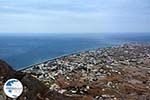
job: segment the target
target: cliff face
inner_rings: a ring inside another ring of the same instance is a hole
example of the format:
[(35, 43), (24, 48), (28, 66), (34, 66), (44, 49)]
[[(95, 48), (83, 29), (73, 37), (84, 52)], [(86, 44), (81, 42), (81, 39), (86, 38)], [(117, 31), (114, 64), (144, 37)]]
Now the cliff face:
[(37, 79), (32, 76), (31, 74), (27, 74), (22, 72), (18, 72), (12, 69), (11, 66), (10, 66), (5, 62), (1, 60), (0, 61), (0, 100), (13, 100), (11, 99), (6, 97), (6, 96), (3, 91), (3, 85), (8, 79), (13, 78), (19, 79), (22, 83), (24, 87), (24, 89), (23, 94), (16, 100), (86, 100), (84, 99), (91, 100), (85, 97), (71, 97), (65, 96), (54, 91), (50, 91), (49, 88), (48, 88), (42, 83)]

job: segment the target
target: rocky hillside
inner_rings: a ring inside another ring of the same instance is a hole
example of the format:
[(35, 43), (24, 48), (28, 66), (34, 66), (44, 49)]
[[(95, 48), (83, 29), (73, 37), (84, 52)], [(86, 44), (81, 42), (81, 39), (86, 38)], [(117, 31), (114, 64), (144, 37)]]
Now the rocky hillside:
[(32, 76), (31, 74), (20, 72), (18, 72), (14, 70), (5, 62), (1, 60), (0, 61), (0, 100), (13, 100), (9, 98), (8, 98), (3, 91), (3, 86), (6, 81), (11, 78), (15, 78), (20, 80), (22, 83), (24, 87), (24, 89), (23, 94), (16, 100), (86, 100), (84, 99), (90, 100), (87, 97), (83, 96), (66, 96), (62, 94), (61, 94), (56, 91), (51, 90), (42, 83), (37, 79)]

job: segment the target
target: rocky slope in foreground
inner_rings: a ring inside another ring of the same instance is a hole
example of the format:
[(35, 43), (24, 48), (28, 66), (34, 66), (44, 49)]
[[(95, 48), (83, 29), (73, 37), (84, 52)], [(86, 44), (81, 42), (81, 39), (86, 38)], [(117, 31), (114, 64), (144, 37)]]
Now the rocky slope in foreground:
[(18, 100), (150, 100), (150, 44), (128, 44), (115, 47), (101, 49), (97, 49), (92, 51), (88, 51), (63, 57), (42, 63), (42, 64), (32, 66), (31, 68), (26, 69), (21, 72), (12, 71), (12, 69), (7, 67), (5, 71), (2, 71), (3, 67), (9, 65), (4, 65), (0, 64), (0, 68), (1, 84), (7, 79), (11, 77), (15, 77), (19, 79), (23, 82), (25, 89), (23, 95)]
[(85, 99), (89, 100), (90, 99), (84, 96), (66, 96), (55, 91), (51, 90), (42, 83), (37, 79), (32, 76), (31, 74), (20, 72), (18, 72), (14, 70), (5, 62), (1, 60), (0, 61), (0, 100), (13, 100), (9, 98), (8, 98), (3, 91), (3, 86), (5, 82), (9, 79), (14, 78), (19, 79), (22, 83), (24, 87), (24, 89), (23, 94), (16, 100), (87, 100)]

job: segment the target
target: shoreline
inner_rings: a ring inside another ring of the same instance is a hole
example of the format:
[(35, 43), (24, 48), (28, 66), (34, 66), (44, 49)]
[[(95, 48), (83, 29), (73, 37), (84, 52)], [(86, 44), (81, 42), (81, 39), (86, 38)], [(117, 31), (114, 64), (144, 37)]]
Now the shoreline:
[[(91, 51), (93, 50), (102, 49), (115, 47), (119, 47), (118, 46), (127, 44), (129, 43), (125, 43), (123, 44), (122, 44), (118, 45), (120, 44), (116, 45), (109, 46), (96, 48), (86, 50), (82, 50), (77, 52), (74, 52), (62, 55), (52, 58), (42, 61), (38, 63), (32, 64), (28, 66), (18, 69), (15, 70), (19, 71), (23, 71), (38, 65), (45, 63), (54, 61), (58, 59), (64, 58), (65, 57), (69, 57), (67, 56), (78, 54)], [(132, 42), (132, 44), (133, 44), (133, 43)]]
[(90, 50), (79, 53), (75, 53), (71, 55), (62, 56), (62, 57), (45, 62), (42, 63), (37, 65), (26, 68), (27, 69), (22, 71), (31, 75), (47, 86), (50, 90), (54, 90), (59, 93), (65, 95), (75, 96), (74, 95), (84, 96), (82, 95), (92, 98), (88, 100), (92, 100), (107, 99), (105, 98), (116, 100), (126, 99), (135, 100), (139, 100), (150, 97), (149, 90), (150, 92), (150, 76), (150, 59), (150, 44), (140, 44), (136, 43), (138, 44), (124, 44), (117, 46), (113, 46), (105, 48), (98, 48), (94, 50)]
[[(49, 62), (54, 61), (57, 59), (60, 59), (71, 55), (78, 54), (84, 52), (91, 51), (91, 49), (89, 50), (83, 51), (81, 51), (72, 53), (68, 54), (70, 53), (62, 55), (52, 58), (42, 61), (38, 63), (32, 64), (23, 68), (18, 69), (17, 71), (22, 71), (33, 67), (37, 65), (38, 65)], [(92, 50), (96, 50), (94, 49), (92, 49)], [(98, 48), (97, 47), (97, 49), (98, 49)]]
[(110, 48), (117, 47), (125, 45), (129, 45), (142, 44), (150, 44), (150, 42), (139, 42), (141, 43), (137, 42), (132, 42), (130, 43), (128, 42), (126, 43), (113, 45), (109, 46), (101, 47), (90, 49), (85, 50), (81, 50), (77, 52), (74, 52), (66, 54), (61, 55), (56, 57), (41, 61), (38, 63), (32, 64), (28, 66), (18, 69), (15, 70), (19, 71), (23, 71), (38, 65), (49, 62), (55, 61), (55, 60), (70, 56), (71, 55), (78, 54), (91, 51), (93, 50), (102, 49)]
[(77, 53), (66, 54), (52, 58), (42, 61), (38, 63), (32, 64), (23, 68), (17, 69), (17, 71), (21, 71), (34, 67), (34, 66), (42, 64), (48, 62), (53, 61), (57, 59), (58, 59), (69, 56), (70, 55), (81, 53), (82, 52), (75, 52)]

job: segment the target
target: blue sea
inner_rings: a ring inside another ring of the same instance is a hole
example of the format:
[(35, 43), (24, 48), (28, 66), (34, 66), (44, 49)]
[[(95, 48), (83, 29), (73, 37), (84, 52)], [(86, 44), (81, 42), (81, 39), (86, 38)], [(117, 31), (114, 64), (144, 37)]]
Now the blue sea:
[(150, 42), (150, 34), (148, 33), (113, 33), (109, 34), (60, 34), (46, 35), (34, 36), (0, 36), (0, 59), (4, 60), (12, 66), (13, 66), (14, 69), (19, 69), (24, 68), (30, 65), (39, 63), (48, 59), (52, 59), (58, 57), (69, 54), (83, 51), (88, 50), (90, 50), (98, 48), (110, 47), (116, 45), (125, 44), (123, 43), (142, 42)]

